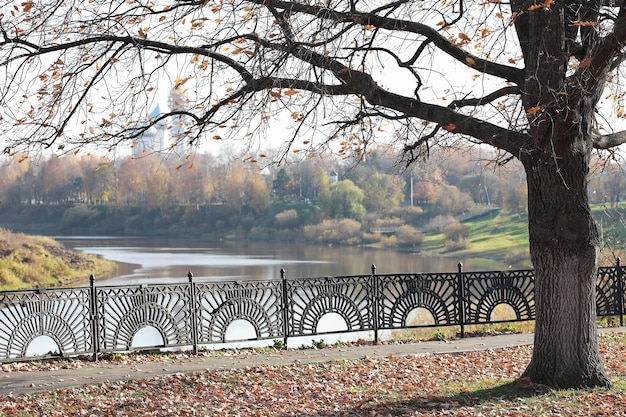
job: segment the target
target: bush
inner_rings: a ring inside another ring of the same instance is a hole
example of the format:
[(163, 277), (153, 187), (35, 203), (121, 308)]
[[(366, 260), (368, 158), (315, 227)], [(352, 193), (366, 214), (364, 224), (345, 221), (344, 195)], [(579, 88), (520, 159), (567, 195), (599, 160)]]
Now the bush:
[(99, 212), (95, 208), (84, 205), (77, 205), (67, 209), (63, 214), (60, 224), (62, 230), (65, 230), (78, 227), (90, 227), (99, 214)]
[(448, 240), (454, 242), (461, 242), (465, 240), (469, 235), (469, 227), (459, 222), (455, 222), (447, 225), (443, 228), (443, 232), (447, 239)]
[(400, 207), (393, 211), (391, 214), (396, 217), (403, 219), (403, 223), (416, 225), (419, 224), (422, 220), (424, 213), (423, 208), (416, 206), (408, 206), (406, 207)]
[(307, 240), (320, 243), (333, 244), (357, 244), (361, 242), (360, 233), (361, 226), (358, 221), (351, 219), (330, 219), (316, 225), (305, 226), (304, 231), (304, 235)]
[(289, 229), (297, 227), (299, 224), (299, 219), (298, 212), (294, 209), (289, 209), (280, 212), (274, 216), (275, 221), (278, 227), (283, 228)]
[(406, 225), (401, 225), (396, 232), (397, 243), (399, 247), (408, 247), (421, 246), (423, 241), (423, 237), (421, 233), (417, 232), (412, 226)]

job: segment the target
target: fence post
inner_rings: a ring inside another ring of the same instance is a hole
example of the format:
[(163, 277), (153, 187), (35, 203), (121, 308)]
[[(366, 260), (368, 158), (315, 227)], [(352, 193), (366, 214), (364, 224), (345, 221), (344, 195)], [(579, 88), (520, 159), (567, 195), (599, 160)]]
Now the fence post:
[(460, 326), (460, 337), (463, 338), (465, 337), (465, 293), (464, 289), (465, 285), (464, 275), (462, 271), (462, 263), (459, 261), (458, 266), (457, 283), (458, 289), (457, 293), (458, 299), (459, 316)]
[(93, 350), (93, 360), (94, 362), (98, 361), (99, 346), (98, 327), (98, 318), (97, 301), (97, 297), (95, 289), (95, 277), (92, 273), (89, 278), (90, 286), (90, 297), (89, 306), (90, 310), (89, 315), (91, 323), (90, 324), (92, 336)]
[(621, 265), (621, 259), (618, 257), (616, 260), (616, 269), (617, 267), (616, 274), (617, 282), (618, 304), (618, 310), (620, 318), (620, 327), (624, 327), (624, 290), (623, 275)]
[(190, 312), (191, 326), (193, 349), (193, 353), (196, 354), (198, 353), (198, 337), (197, 330), (198, 316), (199, 310), (197, 307), (195, 296), (195, 285), (193, 282), (193, 274), (190, 270), (187, 275), (189, 283), (189, 290), (191, 310)]
[(378, 277), (376, 273), (376, 265), (372, 263), (371, 268), (371, 272), (373, 291), (372, 290), (373, 298), (373, 311), (374, 333), (374, 343), (377, 344), (379, 343), (379, 336), (378, 332), (379, 328), (379, 282)]
[(284, 268), (281, 268), (280, 273), (282, 285), (282, 292), (283, 314), (283, 344), (285, 349), (287, 348), (289, 327), (288, 322), (289, 317), (288, 306), (287, 283), (286, 276), (286, 272)]

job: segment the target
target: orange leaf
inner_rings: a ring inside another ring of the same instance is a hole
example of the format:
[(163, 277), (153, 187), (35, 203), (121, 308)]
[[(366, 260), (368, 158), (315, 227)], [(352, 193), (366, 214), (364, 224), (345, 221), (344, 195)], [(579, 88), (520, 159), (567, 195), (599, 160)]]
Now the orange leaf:
[(289, 97), (294, 95), (297, 94), (297, 90), (293, 89), (290, 89), (286, 91), (285, 90), (284, 95), (285, 95)]
[(592, 57), (589, 57), (580, 62), (579, 66), (580, 68), (584, 68), (588, 66), (591, 62), (592, 61)]
[(461, 39), (465, 41), (469, 41), (468, 42), (471, 40), (467, 35), (463, 33), (459, 33), (458, 36)]
[(545, 0), (543, 5), (544, 9), (549, 9), (553, 1), (554, 0)]
[(531, 11), (532, 11), (543, 8), (543, 5), (536, 4), (531, 6), (526, 10)]
[(468, 56), (465, 60), (468, 65), (470, 66), (474, 66), (475, 64), (475, 63), (474, 59), (473, 59), (469, 57)]
[(351, 69), (347, 67), (342, 69), (338, 72), (341, 74), (350, 72), (351, 70)]
[(525, 113), (529, 116), (534, 114), (541, 110), (541, 106), (536, 106), (531, 108)]
[(456, 129), (456, 125), (455, 125), (451, 123), (445, 126), (444, 127), (445, 130), (450, 131), (454, 131)]

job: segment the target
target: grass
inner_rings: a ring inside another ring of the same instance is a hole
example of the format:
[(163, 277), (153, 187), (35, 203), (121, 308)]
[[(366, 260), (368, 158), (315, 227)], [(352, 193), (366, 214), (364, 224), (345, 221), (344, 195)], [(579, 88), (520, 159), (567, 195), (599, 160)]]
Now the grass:
[[(469, 232), (463, 248), (450, 250), (445, 234), (435, 232), (423, 234), (422, 252), (426, 254), (439, 254), (449, 256), (469, 258), (483, 258), (502, 261), (509, 268), (531, 268), (529, 251), (528, 218), (527, 214), (507, 213), (500, 211), (464, 222), (463, 224), (469, 227)], [(612, 265), (617, 257), (626, 258), (626, 252), (622, 249), (626, 240), (626, 201), (611, 208), (601, 204), (592, 204), (592, 214), (597, 221), (601, 237), (601, 265)], [(474, 268), (480, 268), (480, 264), (474, 263)]]
[(54, 287), (70, 285), (79, 281), (86, 281), (92, 273), (98, 276), (105, 276), (111, 273), (117, 266), (114, 262), (98, 258), (94, 255), (79, 254), (67, 249), (61, 244), (50, 238), (13, 233), (0, 228), (0, 291), (25, 289), (37, 287)]

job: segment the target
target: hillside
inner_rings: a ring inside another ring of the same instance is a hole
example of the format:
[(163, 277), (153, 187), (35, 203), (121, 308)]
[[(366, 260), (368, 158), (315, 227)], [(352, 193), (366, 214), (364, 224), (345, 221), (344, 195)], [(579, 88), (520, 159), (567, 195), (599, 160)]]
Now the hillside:
[(93, 255), (81, 254), (67, 249), (60, 243), (50, 238), (26, 235), (22, 233), (13, 233), (4, 229), (0, 229), (0, 291), (42, 287), (53, 287), (66, 286), (87, 281), (90, 275), (105, 276), (112, 273), (116, 268), (116, 263), (101, 259)]

